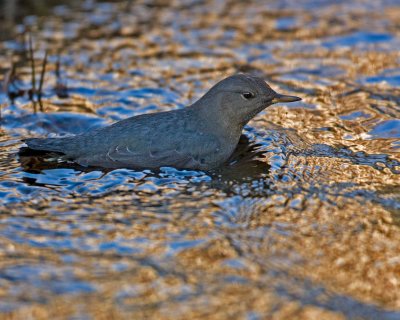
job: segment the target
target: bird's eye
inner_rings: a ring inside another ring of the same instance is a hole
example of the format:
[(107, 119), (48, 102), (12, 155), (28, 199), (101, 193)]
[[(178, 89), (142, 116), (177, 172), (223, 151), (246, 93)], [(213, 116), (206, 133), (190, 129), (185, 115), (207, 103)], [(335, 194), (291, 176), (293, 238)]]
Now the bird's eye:
[(242, 92), (242, 97), (247, 100), (249, 100), (255, 97), (255, 95), (251, 92), (244, 92), (243, 94)]

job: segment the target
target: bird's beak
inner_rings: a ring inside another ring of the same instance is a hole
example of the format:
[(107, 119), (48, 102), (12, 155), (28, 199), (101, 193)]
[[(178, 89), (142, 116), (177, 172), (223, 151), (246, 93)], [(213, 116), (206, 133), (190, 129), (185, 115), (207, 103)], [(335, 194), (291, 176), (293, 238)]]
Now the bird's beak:
[(273, 98), (272, 103), (287, 102), (293, 102), (302, 100), (301, 98), (294, 96), (278, 94), (275, 94), (277, 95)]

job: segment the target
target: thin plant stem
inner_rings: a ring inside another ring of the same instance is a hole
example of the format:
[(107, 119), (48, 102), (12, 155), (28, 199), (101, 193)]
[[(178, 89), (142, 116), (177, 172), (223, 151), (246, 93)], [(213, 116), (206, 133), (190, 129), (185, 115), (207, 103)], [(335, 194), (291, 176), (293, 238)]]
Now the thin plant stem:
[(30, 57), (31, 67), (31, 71), (32, 79), (31, 77), (32, 85), (32, 95), (31, 99), (33, 103), (34, 112), (36, 113), (37, 112), (36, 107), (36, 103), (34, 97), (35, 97), (36, 89), (35, 69), (34, 56), (32, 41), (32, 37), (30, 33), (29, 36), (29, 47)]
[(38, 99), (40, 106), (41, 111), (43, 112), (43, 106), (41, 102), (42, 95), (42, 91), (46, 69), (48, 53), (46, 49), (45, 54), (43, 61), (42, 68), (41, 72), (39, 85), (38, 92)]

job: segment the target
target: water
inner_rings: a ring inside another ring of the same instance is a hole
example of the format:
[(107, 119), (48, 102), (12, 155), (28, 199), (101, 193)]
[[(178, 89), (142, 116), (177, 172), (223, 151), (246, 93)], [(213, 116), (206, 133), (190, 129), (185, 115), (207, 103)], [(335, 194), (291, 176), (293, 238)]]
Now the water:
[[(44, 318), (108, 319), (113, 318), (154, 318), (341, 319), (400, 319), (400, 160), (399, 21), (400, 7), (397, 1), (338, 1), (287, 1), (271, 2), (184, 1), (172, 4), (156, 1), (106, 3), (87, 1), (37, 9), (8, 23), (0, 43), (0, 66), (3, 82), (13, 60), (17, 66), (18, 79), (9, 87), (14, 91), (31, 89), (31, 69), (26, 49), (26, 32), (32, 31), (38, 81), (45, 50), (49, 53), (42, 102), (43, 112), (33, 113), (34, 108), (26, 93), (11, 103), (5, 91), (1, 92), (0, 165), (0, 315), (11, 319)], [(75, 134), (106, 125), (129, 116), (184, 107), (199, 98), (212, 84), (240, 70), (263, 77), (276, 91), (302, 97), (304, 101), (270, 107), (248, 124), (237, 151), (226, 165), (213, 173), (162, 168), (158, 171), (121, 169), (110, 171), (78, 167), (73, 164), (16, 155), (25, 137)]]

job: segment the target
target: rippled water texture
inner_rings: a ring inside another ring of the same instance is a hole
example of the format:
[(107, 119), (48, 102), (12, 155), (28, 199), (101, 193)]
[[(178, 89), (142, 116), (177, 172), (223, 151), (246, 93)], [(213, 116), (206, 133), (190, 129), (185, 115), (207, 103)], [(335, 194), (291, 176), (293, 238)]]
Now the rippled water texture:
[[(150, 1), (109, 2), (75, 1), (23, 16), (17, 7), (16, 24), (8, 19), (1, 34), (0, 51), (1, 105), (0, 153), (0, 318), (15, 319), (137, 319), (150, 318), (183, 319), (207, 318), (222, 319), (400, 319), (400, 89), (400, 6), (398, 1), (175, 1)], [(237, 152), (228, 164), (216, 172), (182, 171), (163, 167), (158, 172), (121, 169), (112, 171), (91, 170), (36, 157), (16, 156), (24, 138), (80, 133), (134, 115), (183, 107), (198, 99), (214, 82), (240, 71), (262, 76), (276, 91), (303, 97), (303, 101), (270, 107), (248, 124)], [(31, 88), (31, 68), (27, 43), (29, 31), (32, 35), (37, 88), (45, 50), (48, 55), (41, 105), (30, 102), (27, 91)], [(11, 104), (6, 88), (16, 99)], [(16, 67), (14, 75), (10, 70), (12, 61)]]

